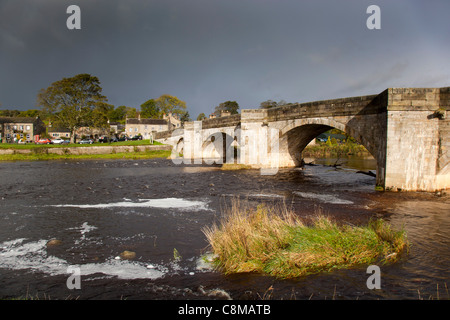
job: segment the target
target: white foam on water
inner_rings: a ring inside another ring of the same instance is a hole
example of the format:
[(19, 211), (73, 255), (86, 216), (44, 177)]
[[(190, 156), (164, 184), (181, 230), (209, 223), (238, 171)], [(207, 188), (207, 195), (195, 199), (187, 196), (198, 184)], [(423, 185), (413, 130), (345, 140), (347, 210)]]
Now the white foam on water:
[(330, 194), (319, 194), (315, 193), (305, 192), (294, 191), (293, 193), (300, 196), (304, 198), (315, 199), (325, 203), (338, 204), (353, 204), (353, 202), (351, 201), (342, 199)]
[(80, 229), (81, 229), (80, 231), (83, 237), (84, 237), (85, 234), (93, 230), (97, 229), (97, 227), (88, 225), (88, 223), (86, 222), (84, 222), (81, 227)]
[(218, 256), (212, 253), (208, 253), (196, 259), (198, 260), (195, 261), (196, 265), (196, 271), (210, 271), (214, 270), (213, 261)]
[(153, 268), (147, 268), (147, 264), (140, 264), (142, 263), (126, 260), (121, 260), (111, 259), (102, 263), (95, 263), (80, 265), (81, 276), (93, 274), (97, 273), (101, 273), (106, 274), (112, 276), (116, 276), (121, 279), (156, 279), (162, 277), (166, 272), (158, 270), (161, 269), (165, 269), (160, 266)]
[(142, 199), (136, 202), (130, 201), (124, 201), (111, 203), (101, 204), (71, 204), (51, 205), (54, 207), (70, 207), (86, 209), (91, 208), (105, 209), (108, 208), (148, 208), (183, 209), (210, 210), (207, 205), (207, 202), (203, 201), (190, 200), (177, 198), (164, 198), (162, 199)]
[[(28, 270), (34, 272), (41, 272), (51, 276), (64, 274), (69, 275), (67, 268), (72, 265), (66, 261), (57, 257), (47, 254), (46, 245), (48, 240), (41, 240), (32, 242), (24, 243), (25, 239), (14, 239), (16, 240), (7, 241), (0, 244), (0, 268), (16, 270)], [(111, 276), (116, 276), (122, 279), (156, 279), (165, 275), (166, 269), (161, 266), (155, 266), (151, 269), (147, 268), (147, 264), (134, 261), (124, 260), (114, 260), (113, 258), (101, 263), (93, 263), (77, 265), (80, 269), (81, 276), (84, 276), (99, 273)]]
[(66, 230), (80, 230), (80, 232), (83, 240), (84, 238), (85, 240), (85, 234), (93, 230), (97, 229), (98, 228), (94, 226), (90, 226), (87, 222), (85, 222), (80, 226), (82, 227), (69, 228)]

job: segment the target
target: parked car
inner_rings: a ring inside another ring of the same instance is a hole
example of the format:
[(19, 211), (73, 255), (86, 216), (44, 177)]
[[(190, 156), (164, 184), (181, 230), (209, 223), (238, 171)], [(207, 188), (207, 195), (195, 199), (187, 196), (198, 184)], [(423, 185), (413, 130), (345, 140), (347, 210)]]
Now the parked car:
[(53, 144), (53, 143), (50, 139), (46, 138), (41, 138), (43, 139), (39, 139), (36, 143), (37, 144)]
[(133, 136), (133, 137), (129, 139), (131, 140), (142, 140), (142, 136), (141, 135), (137, 136), (139, 135), (135, 136)]
[(84, 139), (80, 141), (79, 144), (93, 144), (93, 140), (91, 139)]
[(107, 143), (109, 142), (109, 138), (107, 136), (103, 136), (99, 138), (98, 141), (100, 143)]
[(53, 144), (61, 144), (65, 142), (65, 140), (60, 138), (55, 138), (57, 139), (52, 140)]

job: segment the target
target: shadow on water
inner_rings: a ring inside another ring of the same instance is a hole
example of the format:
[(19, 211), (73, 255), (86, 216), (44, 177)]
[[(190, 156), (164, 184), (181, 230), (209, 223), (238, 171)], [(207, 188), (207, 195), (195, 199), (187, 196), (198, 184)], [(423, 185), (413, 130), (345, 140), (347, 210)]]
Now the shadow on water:
[[(223, 171), (217, 166), (177, 166), (169, 160), (15, 162), (0, 164), (0, 298), (45, 294), (55, 299), (74, 297), (86, 299), (269, 299), (412, 299), (436, 297), (436, 286), (440, 287), (440, 297), (445, 297), (445, 285), (449, 278), (450, 197), (421, 193), (380, 193), (374, 191), (375, 178), (356, 171), (361, 170), (374, 170), (374, 162), (354, 159), (336, 168), (318, 160), (315, 166), (307, 166), (303, 169), (281, 169), (274, 176), (262, 176), (258, 170)], [(209, 249), (201, 229), (219, 220), (224, 206), (237, 196), (252, 204), (285, 202), (301, 215), (314, 214), (318, 208), (337, 219), (355, 224), (367, 222), (371, 217), (384, 217), (396, 228), (404, 227), (412, 244), (409, 255), (394, 265), (382, 266), (382, 290), (368, 290), (366, 266), (283, 281), (257, 274), (240, 274), (226, 276), (207, 267), (200, 257)], [(81, 271), (81, 290), (67, 289), (68, 266), (78, 266)], [(137, 253), (133, 260), (122, 260), (119, 254), (126, 250)], [(47, 248), (47, 241), (58, 238), (61, 244)]]

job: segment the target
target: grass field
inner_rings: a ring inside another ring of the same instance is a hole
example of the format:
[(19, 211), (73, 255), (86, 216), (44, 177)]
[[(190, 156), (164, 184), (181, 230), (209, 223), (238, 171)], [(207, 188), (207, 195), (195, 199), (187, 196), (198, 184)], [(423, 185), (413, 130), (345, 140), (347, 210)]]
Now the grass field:
[[(6, 154), (0, 155), (0, 161), (25, 161), (48, 160), (68, 160), (72, 159), (76, 160), (89, 159), (140, 159), (163, 158), (169, 157), (171, 153), (170, 151), (162, 150), (140, 151), (136, 150), (129, 152), (115, 152), (100, 154), (70, 154), (70, 152), (62, 152), (62, 154), (49, 153), (48, 150), (54, 148), (59, 148), (64, 149), (72, 147), (78, 147), (82, 148), (100, 146), (134, 146), (163, 145), (160, 143), (155, 141), (152, 145), (149, 140), (138, 140), (136, 141), (125, 141), (112, 143), (76, 144), (52, 145), (44, 145), (28, 144), (24, 145), (20, 144), (0, 144), (0, 149), (9, 149), (14, 151), (13, 154)], [(30, 150), (30, 153), (20, 153), (19, 150)]]
[[(133, 146), (148, 145), (152, 145), (149, 140), (137, 140), (133, 141), (122, 141), (110, 143), (104, 143), (82, 144), (65, 144), (61, 145), (57, 144), (49, 144), (51, 145), (43, 144), (45, 145), (32, 143), (30, 144), (18, 144), (0, 143), (0, 149), (23, 149), (46, 148), (59, 148), (78, 147), (101, 146)], [(161, 145), (161, 143), (154, 141), (153, 145)]]
[(154, 151), (136, 152), (125, 152), (105, 154), (85, 154), (81, 155), (67, 154), (56, 154), (42, 153), (16, 154), (0, 155), (0, 161), (31, 161), (54, 160), (88, 160), (111, 159), (111, 160), (118, 159), (142, 159), (163, 158), (167, 158), (171, 155), (171, 151), (163, 150), (152, 150)]

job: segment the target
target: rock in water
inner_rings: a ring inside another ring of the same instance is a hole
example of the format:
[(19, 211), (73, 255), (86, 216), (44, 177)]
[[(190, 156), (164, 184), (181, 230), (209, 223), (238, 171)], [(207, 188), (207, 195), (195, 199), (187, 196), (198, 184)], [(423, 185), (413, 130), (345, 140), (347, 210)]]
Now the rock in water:
[(53, 239), (49, 241), (48, 241), (46, 245), (47, 247), (51, 247), (59, 245), (63, 244), (62, 243), (62, 241), (57, 239)]
[(135, 252), (129, 251), (126, 250), (121, 253), (120, 254), (120, 258), (127, 260), (130, 260), (135, 258), (136, 254)]

